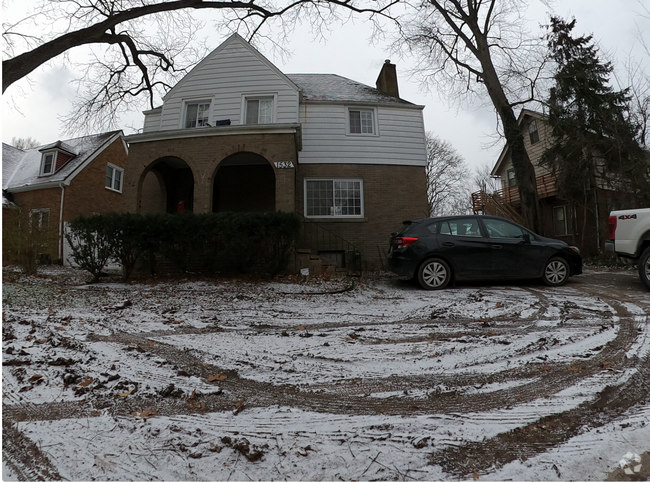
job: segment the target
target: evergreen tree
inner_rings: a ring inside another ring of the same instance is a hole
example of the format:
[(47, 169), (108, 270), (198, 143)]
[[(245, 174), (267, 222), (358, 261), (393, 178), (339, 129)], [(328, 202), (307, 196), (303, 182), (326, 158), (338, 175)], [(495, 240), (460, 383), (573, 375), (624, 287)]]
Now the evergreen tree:
[(629, 114), (629, 98), (627, 90), (616, 91), (609, 85), (612, 68), (611, 63), (599, 61), (597, 48), (593, 45), (592, 36), (571, 37), (576, 21), (566, 22), (558, 17), (552, 17), (548, 44), (551, 56), (556, 63), (555, 86), (550, 90), (549, 107), (549, 120), (553, 135), (553, 143), (543, 156), (542, 162), (556, 173), (558, 193), (564, 198), (582, 205), (594, 200), (592, 193), (596, 187), (606, 185), (611, 189), (630, 193), (637, 203), (650, 202), (650, 189), (648, 153), (642, 149), (637, 141), (638, 126), (634, 125)]

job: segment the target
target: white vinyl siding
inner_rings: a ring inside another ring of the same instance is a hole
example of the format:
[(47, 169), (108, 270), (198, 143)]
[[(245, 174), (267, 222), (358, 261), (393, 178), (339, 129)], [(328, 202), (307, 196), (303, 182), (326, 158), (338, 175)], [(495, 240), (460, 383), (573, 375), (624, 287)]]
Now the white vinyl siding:
[(160, 131), (160, 126), (162, 113), (162, 109), (155, 112), (145, 114), (145, 117), (143, 131), (144, 132)]
[(348, 135), (348, 109), (353, 107), (340, 104), (304, 104), (300, 107), (303, 138), (303, 149), (300, 153), (300, 163), (339, 163), (405, 165), (426, 166), (426, 152), (424, 126), (421, 110), (416, 108), (392, 107), (379, 106), (374, 108), (376, 115), (375, 122), (378, 135)]
[(159, 130), (179, 129), (185, 103), (194, 99), (211, 100), (210, 118), (214, 122), (229, 119), (233, 125), (245, 123), (242, 110), (242, 95), (253, 95), (258, 98), (272, 95), (275, 99), (275, 123), (298, 123), (298, 105), (299, 99), (297, 89), (279, 73), (258, 56), (236, 41), (226, 43), (211, 54), (186, 76), (165, 98)]

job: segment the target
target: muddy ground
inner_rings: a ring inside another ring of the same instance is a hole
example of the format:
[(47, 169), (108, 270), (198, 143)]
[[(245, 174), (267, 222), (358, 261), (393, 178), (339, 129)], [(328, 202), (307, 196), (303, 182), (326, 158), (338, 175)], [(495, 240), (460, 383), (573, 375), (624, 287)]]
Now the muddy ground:
[[(511, 284), (463, 284), (441, 292), (425, 292), (411, 282), (384, 275), (335, 280), (286, 278), (272, 282), (236, 280), (147, 280), (125, 285), (111, 281), (88, 286), (79, 272), (53, 268), (31, 278), (5, 268), (3, 287), (3, 473), (5, 480), (62, 479), (363, 479), (533, 479), (648, 480), (650, 469), (646, 452), (650, 447), (650, 296), (633, 271), (588, 270), (565, 287), (552, 289), (533, 281)], [(644, 463), (630, 475), (617, 465), (627, 452), (642, 454)]]

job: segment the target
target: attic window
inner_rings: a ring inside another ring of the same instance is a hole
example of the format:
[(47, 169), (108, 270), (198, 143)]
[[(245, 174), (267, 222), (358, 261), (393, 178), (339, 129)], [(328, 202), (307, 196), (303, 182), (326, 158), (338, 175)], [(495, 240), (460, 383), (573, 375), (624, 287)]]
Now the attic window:
[(53, 174), (54, 170), (56, 156), (56, 152), (48, 152), (43, 154), (42, 159), (41, 170), (40, 175), (44, 176), (48, 176)]
[(528, 127), (528, 131), (531, 145), (532, 144), (536, 144), (539, 140), (539, 134), (537, 124), (535, 119), (533, 119), (529, 122)]

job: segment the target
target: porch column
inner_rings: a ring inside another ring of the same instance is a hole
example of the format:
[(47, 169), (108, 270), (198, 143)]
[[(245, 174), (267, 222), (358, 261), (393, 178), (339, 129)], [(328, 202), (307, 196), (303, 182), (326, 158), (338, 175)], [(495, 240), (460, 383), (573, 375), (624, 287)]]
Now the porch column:
[(193, 212), (197, 214), (208, 213), (212, 212), (212, 184), (209, 179), (209, 176), (205, 175), (205, 173), (195, 173), (194, 188)]
[(295, 184), (297, 163), (294, 159), (293, 163), (294, 167), (292, 168), (278, 168), (274, 167), (275, 175), (275, 207), (276, 211), (292, 212), (295, 211)]

